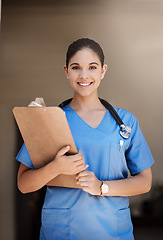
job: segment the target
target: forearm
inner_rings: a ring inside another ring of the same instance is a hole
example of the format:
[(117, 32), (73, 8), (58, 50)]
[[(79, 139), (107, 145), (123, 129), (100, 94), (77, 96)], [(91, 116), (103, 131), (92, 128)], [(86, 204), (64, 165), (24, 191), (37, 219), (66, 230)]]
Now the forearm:
[(23, 193), (33, 192), (38, 190), (48, 183), (60, 174), (72, 175), (76, 175), (77, 173), (82, 172), (89, 166), (84, 164), (86, 163), (85, 162), (82, 154), (80, 150), (78, 154), (66, 156), (65, 154), (69, 149), (69, 145), (68, 147), (64, 147), (59, 151), (55, 157), (55, 159), (43, 167), (38, 169), (33, 170), (22, 164), (20, 166), (18, 173), (18, 186), (19, 190)]
[(125, 179), (110, 181), (105, 181), (105, 182), (109, 187), (109, 192), (104, 196), (132, 196), (142, 194), (150, 191), (152, 182), (152, 178), (151, 169), (148, 169), (134, 176), (128, 177), (130, 178)]
[[(51, 166), (55, 164), (56, 163), (52, 162), (43, 167), (35, 170), (31, 169), (29, 169), (23, 172), (23, 174), (18, 174), (18, 186), (19, 190), (23, 193), (27, 193), (39, 190), (41, 188), (45, 185), (51, 180), (57, 176), (58, 176), (59, 173), (57, 167)], [(20, 169), (20, 173), (21, 172), (21, 168), (25, 167), (22, 165)]]

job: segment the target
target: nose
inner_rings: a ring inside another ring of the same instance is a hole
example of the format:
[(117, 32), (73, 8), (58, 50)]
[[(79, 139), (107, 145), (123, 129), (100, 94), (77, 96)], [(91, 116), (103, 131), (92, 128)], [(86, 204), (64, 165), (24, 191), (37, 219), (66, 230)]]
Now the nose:
[(88, 74), (87, 70), (82, 70), (80, 73), (80, 77), (79, 75), (80, 79), (88, 79), (89, 78), (89, 74)]

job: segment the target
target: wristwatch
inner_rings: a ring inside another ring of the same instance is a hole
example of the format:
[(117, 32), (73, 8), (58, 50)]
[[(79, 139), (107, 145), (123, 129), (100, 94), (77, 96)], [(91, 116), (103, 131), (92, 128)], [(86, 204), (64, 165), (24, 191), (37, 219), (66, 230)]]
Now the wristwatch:
[(98, 197), (102, 196), (104, 194), (108, 193), (109, 189), (108, 185), (106, 184), (102, 181), (100, 188), (100, 195), (98, 195)]

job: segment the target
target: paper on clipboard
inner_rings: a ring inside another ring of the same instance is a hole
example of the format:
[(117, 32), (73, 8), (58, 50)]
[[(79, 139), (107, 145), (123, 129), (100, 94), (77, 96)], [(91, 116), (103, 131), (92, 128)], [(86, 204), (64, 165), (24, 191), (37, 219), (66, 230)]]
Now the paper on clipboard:
[[(61, 108), (57, 107), (45, 107), (44, 101), (38, 98), (31, 102), (29, 107), (14, 107), (13, 112), (16, 121), (33, 163), (33, 164), (36, 169), (44, 166), (51, 161), (54, 160), (55, 156), (60, 149), (65, 146), (70, 145), (69, 154), (73, 154), (77, 153), (77, 151), (70, 129), (64, 112)], [(76, 178), (72, 175), (59, 175), (48, 183), (47, 185), (56, 186), (68, 187), (79, 188), (79, 186), (76, 182)]]
[(28, 106), (29, 107), (46, 107), (45, 102), (43, 98), (36, 98), (34, 102), (33, 100)]

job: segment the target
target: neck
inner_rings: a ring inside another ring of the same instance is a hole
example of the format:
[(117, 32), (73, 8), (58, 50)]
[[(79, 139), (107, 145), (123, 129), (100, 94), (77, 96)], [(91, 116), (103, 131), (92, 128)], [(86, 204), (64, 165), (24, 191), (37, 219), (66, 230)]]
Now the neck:
[(92, 96), (84, 96), (84, 97), (77, 95), (74, 94), (73, 99), (70, 104), (70, 105), (73, 109), (77, 111), (84, 110), (85, 110), (102, 109), (103, 107), (103, 106), (100, 101), (97, 94)]

